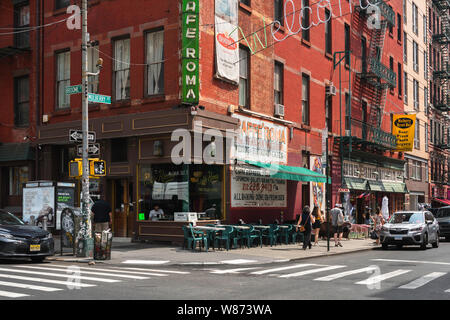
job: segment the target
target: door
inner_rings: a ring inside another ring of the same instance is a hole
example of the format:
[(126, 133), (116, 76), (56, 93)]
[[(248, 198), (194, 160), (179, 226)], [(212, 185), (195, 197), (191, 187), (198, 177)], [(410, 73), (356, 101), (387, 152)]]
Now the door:
[(130, 198), (129, 191), (129, 183), (127, 178), (110, 180), (109, 181), (109, 188), (112, 199), (111, 201), (113, 226), (112, 225), (113, 232), (114, 237), (126, 237), (131, 236), (131, 233), (129, 225), (129, 217), (130, 213), (129, 198)]

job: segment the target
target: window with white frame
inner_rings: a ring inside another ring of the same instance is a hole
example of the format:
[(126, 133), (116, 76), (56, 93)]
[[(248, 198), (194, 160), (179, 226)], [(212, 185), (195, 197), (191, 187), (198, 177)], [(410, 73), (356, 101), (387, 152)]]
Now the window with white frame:
[(415, 128), (414, 143), (414, 148), (418, 150), (420, 150), (420, 121), (418, 120), (416, 120)]
[(147, 71), (146, 80), (147, 86), (146, 93), (148, 96), (153, 95), (164, 94), (164, 30), (158, 30), (156, 31), (146, 33), (146, 65)]
[(403, 49), (403, 55), (404, 63), (407, 63), (408, 57), (408, 42), (407, 38), (408, 40), (407, 34), (408, 33), (404, 32), (404, 36)]
[(114, 40), (114, 62), (113, 67), (114, 99), (117, 101), (128, 99), (130, 98), (130, 40), (128, 37), (127, 39)]
[(413, 31), (417, 36), (418, 34), (418, 8), (415, 3), (412, 3), (412, 15)]
[(428, 124), (429, 123), (425, 122), (425, 151), (428, 152), (429, 145), (428, 144)]
[(65, 88), (70, 85), (70, 51), (61, 52), (56, 54), (56, 109), (68, 108), (70, 105), (70, 96), (65, 93)]
[(417, 42), (413, 41), (413, 68), (415, 72), (418, 72), (419, 70), (419, 53), (418, 46)]
[(406, 72), (404, 72), (404, 103), (408, 104), (408, 77)]
[(413, 96), (414, 108), (415, 110), (419, 110), (419, 84), (417, 80), (415, 79), (413, 79)]
[(239, 47), (239, 75), (240, 73), (239, 80), (239, 105), (248, 108), (249, 106), (249, 54), (248, 50), (244, 47)]

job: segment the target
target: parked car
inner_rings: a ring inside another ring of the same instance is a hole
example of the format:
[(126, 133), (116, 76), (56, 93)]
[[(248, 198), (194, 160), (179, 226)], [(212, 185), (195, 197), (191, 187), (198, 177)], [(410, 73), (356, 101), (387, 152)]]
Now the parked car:
[(440, 236), (446, 238), (446, 240), (450, 240), (450, 206), (446, 206), (438, 209), (437, 214), (436, 212), (435, 216), (439, 223), (439, 228)]
[(35, 226), (31, 226), (27, 225), (21, 220), (12, 214), (6, 211), (0, 209), (0, 258), (17, 258), (28, 257), (34, 262), (42, 262), (45, 258), (45, 257), (54, 255), (54, 241), (51, 233)]
[(431, 212), (427, 211), (401, 211), (394, 213), (386, 224), (382, 228), (380, 235), (380, 239), (383, 249), (387, 249), (389, 245), (397, 245), (397, 247), (401, 247), (404, 245), (420, 245), (421, 249), (425, 250), (428, 244), (431, 243), (435, 249), (439, 246), (439, 224)]

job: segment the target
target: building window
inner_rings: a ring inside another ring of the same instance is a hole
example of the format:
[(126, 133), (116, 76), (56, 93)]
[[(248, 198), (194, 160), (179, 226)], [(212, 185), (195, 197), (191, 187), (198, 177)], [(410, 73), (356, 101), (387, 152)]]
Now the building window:
[(400, 41), (401, 41), (402, 35), (402, 21), (401, 16), (398, 12), (397, 15), (397, 24), (398, 22), (397, 31), (397, 40)]
[(14, 25), (15, 29), (14, 38), (14, 43), (15, 47), (20, 48), (30, 48), (30, 32), (24, 32), (30, 25), (30, 7), (27, 0), (25, 3), (14, 6), (15, 18)]
[(251, 3), (251, 0), (239, 0), (240, 2), (241, 3), (250, 7)]
[(425, 122), (425, 151), (428, 152), (428, 145), (429, 147), (428, 142), (428, 123)]
[(159, 30), (157, 31), (147, 33), (146, 38), (146, 51), (147, 75), (146, 79), (147, 83), (147, 88), (146, 93), (148, 96), (153, 95), (164, 94), (164, 30)]
[(130, 39), (123, 39), (114, 41), (114, 61), (113, 68), (114, 97), (116, 101), (124, 100), (130, 98)]
[(307, 74), (302, 74), (302, 123), (308, 125), (309, 125), (310, 107), (310, 78)]
[(418, 120), (416, 120), (415, 129), (414, 144), (414, 148), (418, 150), (420, 150), (420, 121)]
[(278, 62), (275, 62), (274, 75), (274, 103), (277, 104), (283, 104), (283, 64)]
[[(350, 97), (349, 93), (345, 93), (345, 129), (346, 131), (351, 129), (350, 115), (349, 111), (350, 111), (351, 104), (350, 106)], [(347, 136), (347, 133), (346, 134)]]
[(425, 80), (428, 80), (428, 58), (427, 53), (428, 52), (424, 51), (424, 76)]
[(23, 183), (24, 183), (28, 182), (29, 176), (29, 171), (27, 166), (22, 166), (24, 167), (10, 167), (9, 170), (9, 195), (12, 196), (18, 196), (22, 195), (22, 189)]
[(239, 80), (239, 105), (244, 107), (249, 108), (249, 96), (250, 98), (249, 91), (250, 87), (249, 86), (249, 67), (250, 63), (249, 58), (249, 53), (247, 49), (243, 47), (240, 47), (239, 52), (239, 75), (240, 73)]
[[(303, 10), (303, 15), (301, 21), (301, 23), (304, 28), (302, 28), (302, 39), (309, 42), (310, 40), (310, 28), (307, 27), (310, 25), (310, 10)], [(302, 8), (309, 8), (309, 0), (302, 0)]]
[(424, 89), (424, 105), (425, 115), (428, 115), (428, 89), (426, 86)]
[(397, 75), (398, 81), (398, 93), (399, 97), (402, 97), (402, 67), (401, 63), (398, 63), (398, 71)]
[(415, 72), (418, 72), (419, 70), (419, 62), (418, 58), (419, 54), (418, 45), (414, 40), (413, 42), (413, 68)]
[[(393, 74), (395, 72), (394, 69), (394, 61), (393, 57), (390, 57), (389, 60), (389, 67)], [(395, 93), (394, 92), (394, 90), (392, 86), (390, 89), (391, 94)]]
[(418, 34), (418, 7), (414, 4), (416, 3), (412, 3), (412, 15), (413, 31), (417, 36)]
[(408, 58), (407, 60), (408, 52), (408, 47), (407, 42), (408, 44), (407, 35), (407, 34), (408, 33), (404, 32), (404, 36), (403, 49), (403, 56), (404, 62), (406, 65)]
[(414, 109), (418, 111), (419, 109), (419, 85), (417, 80), (415, 79), (413, 79), (413, 95)]
[(24, 126), (29, 126), (29, 76), (24, 76), (26, 77), (22, 77), (14, 79), (14, 122), (15, 126), (19, 127)]
[(329, 54), (332, 54), (332, 19), (330, 11), (327, 9), (325, 9), (325, 20), (328, 20), (325, 25), (325, 52)]
[(345, 33), (345, 52), (346, 50), (345, 59), (345, 64), (348, 65), (350, 64), (350, 54), (347, 54), (350, 49), (350, 27), (349, 25), (345, 23), (344, 29)]
[(409, 0), (403, 0), (403, 16), (404, 24), (407, 24), (407, 1)]
[(332, 97), (334, 97), (330, 95), (326, 95), (325, 100), (325, 125), (327, 126), (328, 130), (328, 131), (332, 131), (332, 114)]
[(116, 139), (111, 139), (111, 162), (127, 162), (128, 160), (128, 155), (127, 157), (128, 150), (127, 146), (128, 146), (127, 142), (127, 138), (114, 138)]
[(70, 0), (55, 0), (55, 9), (61, 9), (66, 7), (70, 5)]
[(57, 109), (68, 108), (70, 105), (70, 96), (65, 94), (65, 88), (70, 85), (70, 51), (61, 52), (56, 54), (56, 92), (57, 100), (56, 107)]
[[(98, 46), (91, 46), (93, 47), (88, 47), (88, 68), (89, 72), (94, 73), (98, 72), (96, 65), (99, 58), (99, 55)], [(88, 78), (88, 92), (91, 93), (99, 93), (99, 75), (93, 76), (95, 75), (89, 75)]]
[(408, 102), (408, 77), (406, 72), (404, 72), (404, 103), (407, 104)]
[(284, 8), (283, 0), (274, 0), (274, 20), (279, 22), (281, 26), (284, 26), (283, 12)]
[(427, 28), (427, 20), (426, 15), (423, 15), (423, 40), (424, 44), (427, 44), (428, 40), (427, 42), (427, 33), (428, 35)]

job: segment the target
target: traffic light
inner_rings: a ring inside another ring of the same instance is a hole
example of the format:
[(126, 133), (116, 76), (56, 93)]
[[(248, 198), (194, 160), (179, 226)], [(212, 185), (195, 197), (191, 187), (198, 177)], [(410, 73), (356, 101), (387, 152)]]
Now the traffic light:
[(90, 176), (106, 176), (106, 163), (104, 160), (96, 159), (90, 159)]
[(69, 162), (69, 177), (74, 178), (76, 178), (82, 176), (82, 159), (76, 159)]

